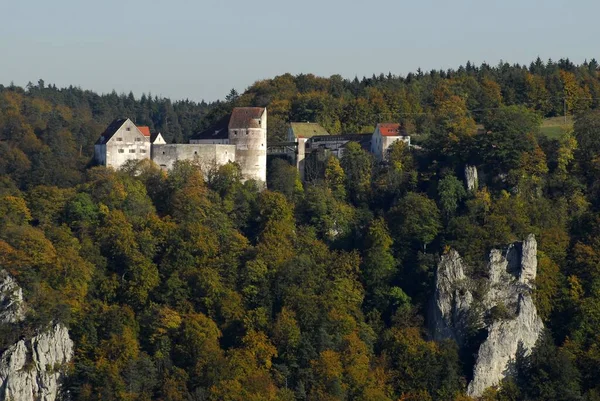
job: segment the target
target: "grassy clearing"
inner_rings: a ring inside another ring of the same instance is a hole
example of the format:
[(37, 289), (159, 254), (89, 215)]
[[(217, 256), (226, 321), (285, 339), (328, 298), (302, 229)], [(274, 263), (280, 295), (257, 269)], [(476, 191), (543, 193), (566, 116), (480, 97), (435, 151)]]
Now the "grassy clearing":
[(559, 138), (564, 131), (572, 129), (573, 125), (573, 118), (569, 115), (566, 120), (566, 125), (564, 117), (557, 117), (547, 118), (543, 120), (541, 128), (541, 133), (548, 137), (548, 138), (555, 139)]

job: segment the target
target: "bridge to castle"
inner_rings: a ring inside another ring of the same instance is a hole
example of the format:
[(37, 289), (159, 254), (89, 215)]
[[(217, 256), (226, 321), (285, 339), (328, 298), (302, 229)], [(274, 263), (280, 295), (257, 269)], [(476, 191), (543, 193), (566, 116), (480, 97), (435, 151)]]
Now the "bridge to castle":
[(275, 142), (271, 143), (267, 142), (267, 156), (278, 156), (295, 157), (298, 152), (298, 142)]
[(297, 157), (299, 153), (306, 155), (319, 149), (327, 149), (334, 152), (338, 152), (345, 144), (351, 141), (357, 142), (366, 149), (370, 149), (370, 143), (372, 134), (344, 134), (340, 135), (327, 135), (311, 137), (306, 143), (303, 149), (299, 150), (298, 146), (298, 142), (277, 142), (267, 143), (267, 156), (287, 157), (293, 159)]

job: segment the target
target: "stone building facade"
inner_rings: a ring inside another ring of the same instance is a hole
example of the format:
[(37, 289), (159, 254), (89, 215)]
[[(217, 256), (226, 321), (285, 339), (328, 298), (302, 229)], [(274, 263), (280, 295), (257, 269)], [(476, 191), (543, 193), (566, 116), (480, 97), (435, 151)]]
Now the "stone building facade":
[(94, 151), (95, 155), (95, 159), (98, 164), (119, 168), (129, 160), (140, 160), (150, 158), (151, 150), (150, 138), (144, 135), (136, 125), (129, 119), (117, 119), (111, 123), (96, 142)]
[(233, 109), (232, 113), (207, 130), (194, 135), (190, 140), (191, 144), (233, 145), (235, 149), (235, 161), (241, 166), (242, 174), (245, 179), (253, 179), (260, 182), (266, 183), (267, 147), (267, 109), (262, 107), (239, 107)]
[(241, 167), (243, 179), (253, 179), (263, 184), (266, 183), (267, 109), (260, 107), (240, 107), (233, 110), (231, 114), (219, 122), (217, 126), (193, 136), (188, 144), (167, 144), (160, 133), (151, 135), (148, 127), (138, 127), (129, 119), (118, 119), (113, 121), (101, 135), (95, 145), (95, 161), (99, 164), (118, 169), (130, 160), (151, 159), (163, 169), (170, 170), (177, 160), (189, 160), (197, 162), (204, 171), (231, 162), (237, 162)]
[(371, 151), (376, 159), (380, 161), (386, 159), (387, 151), (392, 144), (397, 141), (403, 141), (410, 147), (410, 136), (403, 132), (402, 131), (400, 124), (394, 123), (380, 123), (376, 127), (371, 140)]

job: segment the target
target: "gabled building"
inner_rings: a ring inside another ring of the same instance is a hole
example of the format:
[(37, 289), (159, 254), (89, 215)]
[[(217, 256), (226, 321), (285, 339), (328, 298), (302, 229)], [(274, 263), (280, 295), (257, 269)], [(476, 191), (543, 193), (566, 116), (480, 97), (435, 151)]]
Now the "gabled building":
[(113, 121), (101, 135), (97, 141), (94, 148), (95, 158), (99, 164), (118, 169), (125, 163), (130, 160), (136, 160), (149, 159), (151, 156), (151, 150), (150, 137), (145, 135), (129, 118), (124, 119), (117, 119)]
[(398, 123), (379, 123), (375, 129), (371, 141), (371, 151), (377, 160), (385, 160), (387, 152), (391, 144), (399, 140), (403, 141), (410, 147), (410, 138)]

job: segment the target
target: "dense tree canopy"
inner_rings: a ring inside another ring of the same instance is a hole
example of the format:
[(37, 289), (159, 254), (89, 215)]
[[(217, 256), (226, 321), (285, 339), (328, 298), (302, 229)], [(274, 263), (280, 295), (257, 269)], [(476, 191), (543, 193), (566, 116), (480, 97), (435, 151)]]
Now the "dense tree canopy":
[[(485, 394), (486, 400), (598, 400), (600, 392), (600, 222), (599, 113), (600, 83), (596, 61), (575, 66), (568, 60), (536, 62), (527, 67), (502, 63), (496, 67), (467, 65), (454, 70), (349, 80), (288, 74), (254, 84), (243, 94), (231, 92), (226, 101), (210, 104), (111, 94), (102, 96), (75, 88), (59, 89), (53, 86), (0, 87), (0, 267), (16, 277), (30, 306), (25, 322), (0, 330), (0, 350), (57, 320), (68, 326), (77, 347), (66, 385), (73, 400), (464, 400), (472, 358), (464, 358), (453, 341), (431, 342), (425, 324), (438, 256), (450, 246), (458, 250), (478, 277), (487, 273), (481, 267), (489, 250), (536, 233), (539, 249), (538, 279), (533, 298), (548, 330), (530, 355), (520, 355), (515, 367), (520, 375)], [(370, 131), (381, 120), (401, 122), (422, 146), (393, 145), (381, 164), (356, 143), (348, 144), (341, 159), (325, 157), (322, 171), (303, 184), (294, 168), (284, 160), (270, 161), (268, 190), (260, 192), (255, 182), (242, 182), (239, 165), (229, 164), (204, 174), (193, 164), (180, 162), (167, 174), (148, 161), (130, 164), (118, 171), (90, 165), (92, 144), (111, 118), (124, 115), (164, 132), (168, 141), (185, 141), (195, 130), (204, 128), (236, 105), (268, 105), (270, 137), (281, 136), (288, 121), (317, 121), (333, 133)], [(575, 114), (575, 128), (552, 140), (540, 132), (541, 118), (561, 114)], [(479, 168), (479, 189), (466, 192), (463, 180), (465, 163)]]

